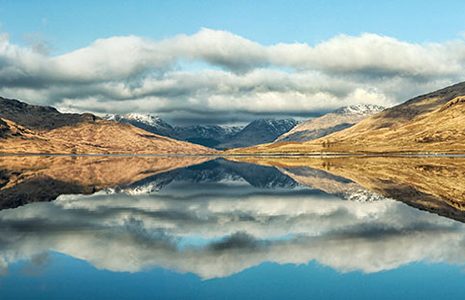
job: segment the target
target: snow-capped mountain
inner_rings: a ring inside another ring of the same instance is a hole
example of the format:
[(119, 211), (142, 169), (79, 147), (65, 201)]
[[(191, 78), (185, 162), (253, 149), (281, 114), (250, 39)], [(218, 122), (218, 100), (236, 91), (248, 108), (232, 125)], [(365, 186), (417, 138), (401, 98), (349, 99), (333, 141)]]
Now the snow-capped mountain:
[(384, 110), (384, 107), (376, 105), (352, 105), (350, 106), (342, 107), (320, 117), (308, 120), (299, 124), (289, 131), (278, 137), (274, 142), (290, 141), (303, 142), (313, 140), (350, 127), (370, 116)]
[(167, 123), (165, 122), (157, 116), (154, 116), (150, 114), (128, 113), (130, 114), (128, 114), (124, 115), (125, 118), (136, 121), (140, 122), (153, 126), (166, 125)]
[(215, 148), (219, 144), (229, 140), (233, 136), (244, 128), (241, 126), (231, 126), (209, 125), (177, 126), (173, 126), (157, 116), (149, 114), (134, 113), (124, 114), (125, 115), (110, 114), (103, 117), (106, 119), (124, 123), (128, 123), (145, 130), (149, 132), (173, 138), (184, 141), (189, 141), (193, 143)]
[(175, 138), (174, 134), (174, 127), (169, 124), (160, 118), (156, 116), (150, 114), (132, 113), (122, 115), (114, 114), (105, 115), (104, 119), (115, 121), (123, 123), (128, 123), (152, 133), (170, 137)]
[(359, 104), (357, 105), (353, 105), (342, 107), (333, 111), (333, 113), (337, 114), (358, 115), (366, 115), (366, 116), (374, 114), (379, 112), (385, 109), (384, 107), (378, 105), (364, 104)]
[(260, 119), (254, 121), (250, 123), (242, 130), (235, 135), (228, 141), (218, 145), (218, 149), (225, 149), (241, 147), (245, 147), (274, 141), (277, 137), (287, 132), (297, 125), (297, 121), (293, 119)]
[(123, 115), (118, 115), (114, 114), (104, 116), (105, 119), (124, 123), (128, 123), (153, 133), (214, 148), (221, 149), (247, 146), (270, 142), (277, 138), (277, 137), (293, 128), (298, 122), (293, 119), (283, 119), (279, 120), (271, 119), (261, 119), (253, 121), (246, 126), (203, 125), (181, 126), (173, 126), (162, 119), (156, 116), (149, 114), (130, 113)]

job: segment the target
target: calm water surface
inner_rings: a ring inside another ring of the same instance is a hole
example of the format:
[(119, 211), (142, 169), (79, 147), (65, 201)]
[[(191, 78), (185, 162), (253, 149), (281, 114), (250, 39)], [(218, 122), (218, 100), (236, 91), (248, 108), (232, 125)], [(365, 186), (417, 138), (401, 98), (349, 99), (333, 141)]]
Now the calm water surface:
[(465, 208), (461, 206), (465, 201), (465, 158), (387, 158), (237, 159), (138, 157), (6, 157), (0, 160), (0, 299), (462, 299), (465, 292)]

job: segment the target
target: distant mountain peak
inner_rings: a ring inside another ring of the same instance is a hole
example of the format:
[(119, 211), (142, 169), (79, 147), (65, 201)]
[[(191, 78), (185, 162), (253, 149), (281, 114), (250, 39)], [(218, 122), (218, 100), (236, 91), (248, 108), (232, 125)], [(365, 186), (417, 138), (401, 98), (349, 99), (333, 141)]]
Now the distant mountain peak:
[(157, 116), (151, 114), (145, 113), (129, 113), (122, 116), (126, 117), (124, 118), (136, 120), (142, 122), (149, 124), (156, 124), (160, 122), (161, 120), (161, 118)]
[(173, 137), (172, 133), (174, 130), (173, 126), (163, 120), (157, 116), (151, 114), (145, 113), (129, 113), (121, 115), (115, 114), (109, 114), (104, 117), (104, 119), (118, 122), (123, 123), (127, 123), (137, 127), (145, 130), (149, 132), (169, 137)]
[(379, 112), (385, 109), (385, 107), (377, 105), (367, 104), (359, 104), (355, 105), (351, 105), (342, 107), (337, 109), (333, 111), (333, 113), (340, 114), (352, 114), (367, 115), (371, 115), (375, 113)]
[(253, 121), (250, 123), (228, 141), (220, 145), (219, 144), (219, 148), (227, 149), (229, 148), (244, 147), (260, 143), (266, 143), (271, 142), (284, 133), (287, 132), (297, 125), (297, 121), (293, 119), (259, 119)]
[(261, 118), (263, 119), (258, 119), (253, 121), (246, 126), (246, 128), (250, 126), (252, 127), (257, 126), (263, 126), (276, 127), (280, 126), (293, 127), (298, 123), (297, 121), (291, 118), (283, 119), (267, 119)]
[(121, 115), (117, 114), (108, 114), (103, 118), (107, 120), (120, 121), (128, 120), (126, 121), (133, 121), (143, 123), (143, 124), (156, 127), (162, 125), (165, 127), (173, 127), (159, 117), (158, 116), (147, 113), (129, 113)]

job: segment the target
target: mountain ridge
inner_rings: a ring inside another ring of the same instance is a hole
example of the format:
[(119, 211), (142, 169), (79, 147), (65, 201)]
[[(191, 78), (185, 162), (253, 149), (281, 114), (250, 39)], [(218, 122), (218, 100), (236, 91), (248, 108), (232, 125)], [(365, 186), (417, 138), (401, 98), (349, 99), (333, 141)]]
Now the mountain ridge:
[(140, 154), (208, 154), (213, 153), (217, 151), (202, 146), (180, 141), (150, 133), (134, 126), (113, 121), (104, 120), (88, 113), (84, 114), (63, 114), (54, 108), (31, 105), (17, 100), (0, 98), (0, 153), (21, 154)]
[(315, 140), (301, 143), (295, 142), (281, 142), (273, 144), (265, 144), (247, 148), (233, 150), (228, 153), (254, 154), (265, 153), (295, 154), (312, 153), (347, 153), (351, 154), (364, 153), (465, 153), (465, 97), (465, 81), (424, 95), (418, 96), (396, 106), (387, 109), (362, 121), (351, 127)]

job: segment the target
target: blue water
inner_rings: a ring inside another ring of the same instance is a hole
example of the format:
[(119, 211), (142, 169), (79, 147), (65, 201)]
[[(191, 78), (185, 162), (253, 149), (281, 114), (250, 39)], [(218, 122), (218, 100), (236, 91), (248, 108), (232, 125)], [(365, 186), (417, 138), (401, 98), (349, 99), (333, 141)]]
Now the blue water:
[(398, 269), (369, 275), (359, 272), (341, 273), (313, 262), (305, 265), (280, 265), (273, 263), (264, 263), (229, 277), (219, 279), (203, 280), (192, 274), (182, 274), (159, 268), (152, 270), (135, 273), (117, 273), (97, 269), (85, 262), (61, 254), (51, 253), (46, 265), (31, 267), (28, 263), (20, 262), (11, 267), (8, 275), (0, 280), (0, 291), (1, 299), (286, 299), (458, 299), (462, 299), (465, 291), (465, 275), (462, 267), (443, 264), (432, 264), (414, 263)]

